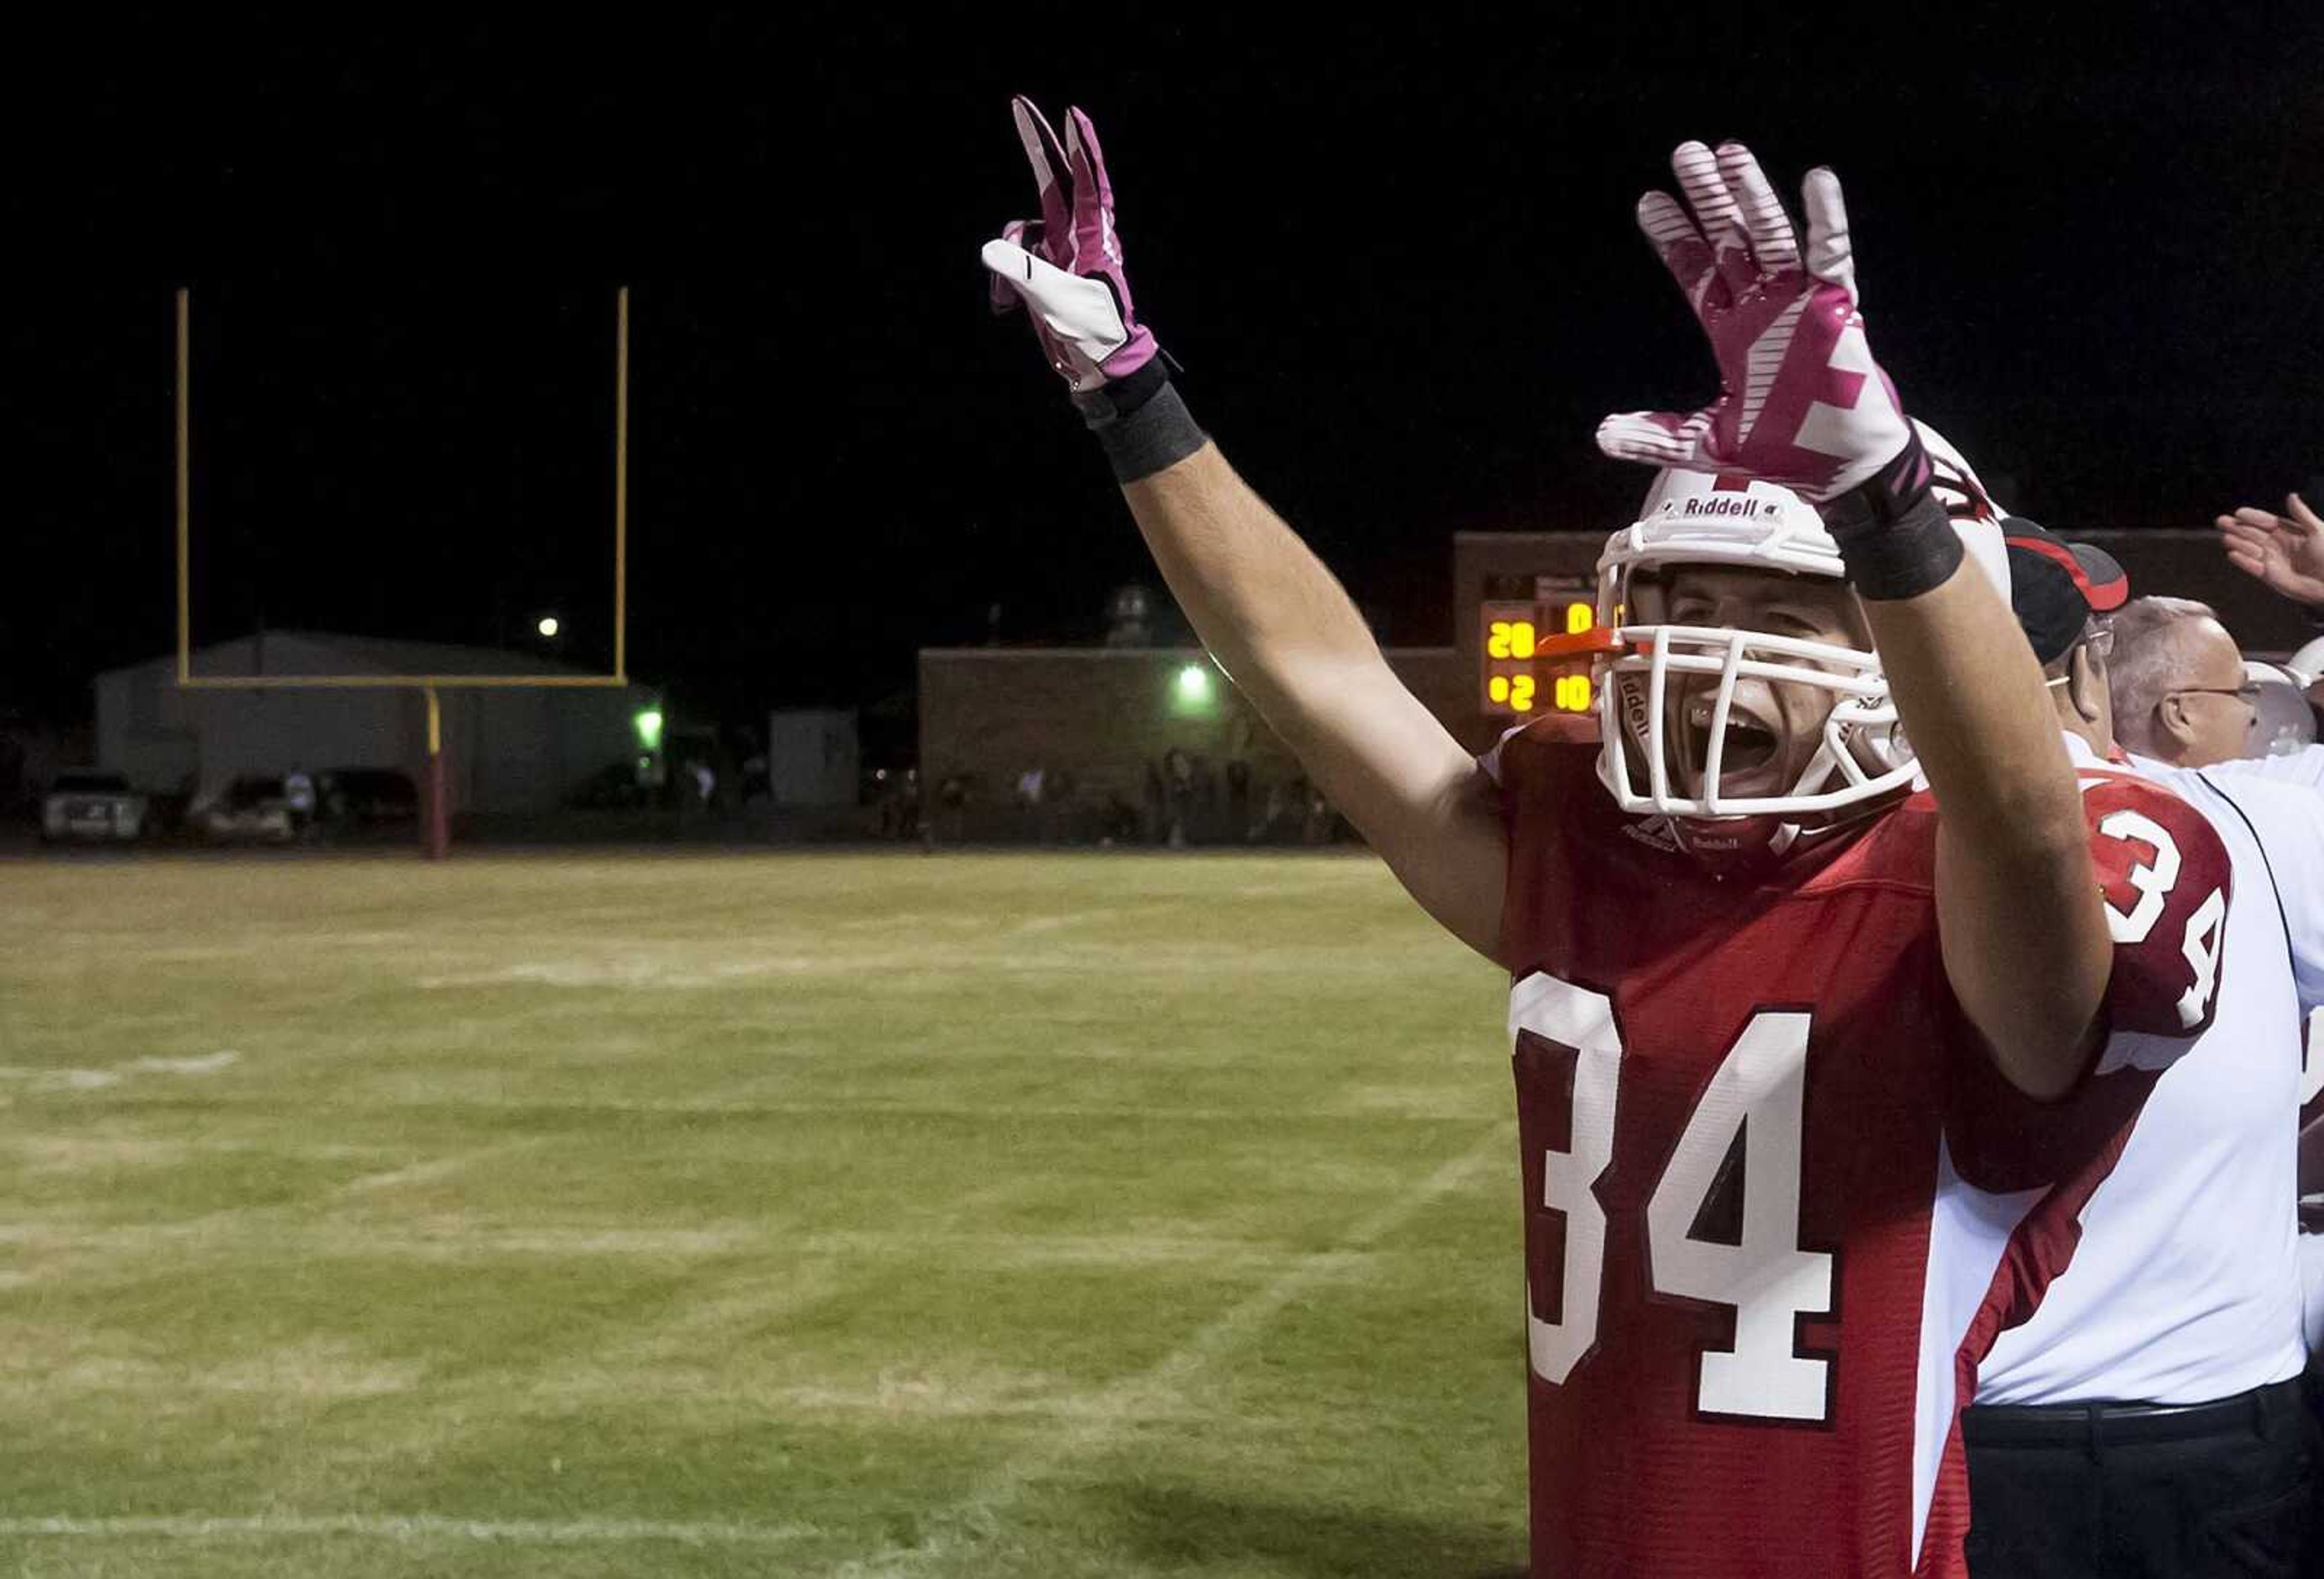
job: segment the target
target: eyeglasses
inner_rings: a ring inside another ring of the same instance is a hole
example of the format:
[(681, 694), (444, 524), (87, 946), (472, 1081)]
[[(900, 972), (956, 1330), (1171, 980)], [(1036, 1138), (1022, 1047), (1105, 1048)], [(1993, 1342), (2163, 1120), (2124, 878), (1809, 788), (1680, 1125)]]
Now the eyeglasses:
[(2236, 688), (2178, 688), (2164, 694), (2168, 696), (2204, 694), (2228, 696), (2255, 708), (2262, 691), (2262, 686), (2256, 681), (2248, 681)]

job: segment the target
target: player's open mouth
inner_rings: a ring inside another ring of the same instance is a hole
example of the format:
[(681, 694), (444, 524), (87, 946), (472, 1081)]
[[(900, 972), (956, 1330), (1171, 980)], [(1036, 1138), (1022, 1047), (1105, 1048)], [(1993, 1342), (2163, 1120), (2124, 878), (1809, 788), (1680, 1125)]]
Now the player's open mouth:
[[(1722, 778), (1748, 772), (1767, 766), (1775, 758), (1780, 746), (1778, 737), (1771, 728), (1738, 707), (1730, 707), (1726, 723), (1721, 766)], [(1691, 758), (1698, 765), (1708, 766), (1713, 699), (1707, 697), (1693, 702), (1686, 715)]]

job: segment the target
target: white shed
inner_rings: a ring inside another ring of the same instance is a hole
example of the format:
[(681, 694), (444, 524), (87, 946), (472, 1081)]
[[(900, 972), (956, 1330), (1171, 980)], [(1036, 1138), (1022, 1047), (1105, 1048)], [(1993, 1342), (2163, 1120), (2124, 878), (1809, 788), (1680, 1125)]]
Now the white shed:
[[(426, 716), (422, 694), (411, 689), (183, 690), (176, 685), (176, 659), (172, 655), (106, 672), (96, 680), (97, 763), (147, 790), (217, 790), (239, 774), (372, 767), (398, 768), (420, 780), (425, 767)], [(613, 762), (634, 762), (641, 753), (636, 717), (660, 706), (654, 688), (634, 683), (628, 688), (440, 690), (449, 806), (463, 812), (520, 813), (552, 809), (580, 782)], [(337, 674), (556, 675), (590, 672), (530, 653), (312, 632), (269, 632), (197, 650), (194, 674), (286, 676)]]

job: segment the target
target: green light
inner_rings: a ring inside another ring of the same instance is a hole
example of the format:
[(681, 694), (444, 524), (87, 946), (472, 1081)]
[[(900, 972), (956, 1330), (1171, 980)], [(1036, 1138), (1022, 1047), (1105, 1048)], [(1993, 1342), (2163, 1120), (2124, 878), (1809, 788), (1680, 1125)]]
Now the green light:
[(1182, 702), (1191, 706), (1197, 706), (1209, 702), (1213, 694), (1213, 684), (1208, 671), (1201, 665), (1188, 665), (1179, 669), (1176, 681), (1177, 695)]
[(633, 721), (641, 745), (648, 752), (659, 751), (664, 723), (663, 714), (657, 708), (649, 708), (635, 714)]

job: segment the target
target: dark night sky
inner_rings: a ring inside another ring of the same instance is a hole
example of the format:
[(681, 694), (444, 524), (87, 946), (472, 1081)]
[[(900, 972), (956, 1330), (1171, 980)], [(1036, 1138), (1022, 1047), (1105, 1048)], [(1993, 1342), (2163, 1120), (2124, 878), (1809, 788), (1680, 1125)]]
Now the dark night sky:
[(770, 704), (874, 701), (908, 683), (916, 646), (982, 639), (987, 604), (1001, 603), (1004, 640), (1090, 635), (1110, 587), (1148, 573), (1126, 514), (1021, 328), (985, 315), (975, 247), (1032, 199), (1005, 111), (1011, 90), (1089, 108), (1104, 135), (1140, 310), (1185, 366), (1190, 403), (1249, 476), (1310, 537), (1395, 642), (1444, 642), (1452, 531), (1620, 525), (1643, 478), (1596, 457), (1589, 434), (1604, 410), (1706, 397), (1709, 362), (1628, 213), (1682, 137), (1747, 139), (1786, 188), (1820, 160), (1846, 180), (1873, 337), (1908, 401), (2051, 525), (2189, 525), (2324, 472), (2324, 70), (2316, 7), (2185, 9), (2200, 28), (2126, 5), (2098, 36), (2056, 23), (1691, 34), (1665, 18), (1643, 42), (1602, 23), (1441, 20), (1308, 29), (981, 6), (938, 30), (803, 6), (751, 23), (546, 23), (326, 36), (266, 24), (125, 23), (19, 52), (7, 97), (16, 175), (3, 199), (14, 285), (4, 327), (8, 561), (0, 575), (0, 703), (69, 718), (96, 669), (161, 653), (171, 642), (170, 290), (196, 289), (198, 633), (217, 639), (254, 622), (487, 642), (558, 608), (584, 661), (601, 661), (609, 600), (612, 286), (634, 287), (632, 666), (696, 713), (742, 719)]

